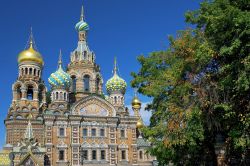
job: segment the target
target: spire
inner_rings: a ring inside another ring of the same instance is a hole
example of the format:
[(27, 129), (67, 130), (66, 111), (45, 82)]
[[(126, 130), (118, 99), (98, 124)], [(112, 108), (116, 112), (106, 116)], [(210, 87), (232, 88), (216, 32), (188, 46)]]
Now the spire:
[(114, 61), (114, 71), (113, 69), (114, 75), (117, 75), (117, 61), (115, 56)]
[(83, 21), (84, 19), (84, 9), (82, 4), (81, 12), (80, 21)]
[(58, 67), (60, 69), (62, 69), (62, 53), (61, 48), (59, 54)]
[(29, 48), (33, 48), (34, 41), (32, 28), (31, 26), (30, 30), (29, 43)]
[(24, 138), (27, 139), (32, 139), (33, 137), (33, 131), (32, 126), (30, 120), (32, 117), (31, 113), (28, 117), (29, 120), (28, 125), (25, 132)]

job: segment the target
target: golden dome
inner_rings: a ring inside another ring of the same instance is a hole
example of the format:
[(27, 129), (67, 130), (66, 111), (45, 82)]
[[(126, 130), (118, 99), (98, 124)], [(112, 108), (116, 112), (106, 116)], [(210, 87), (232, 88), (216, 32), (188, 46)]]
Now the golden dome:
[(143, 127), (143, 123), (141, 119), (140, 118), (137, 122), (137, 125), (136, 125), (138, 129), (141, 129)]
[(31, 39), (29, 48), (25, 50), (20, 53), (19, 52), (18, 58), (18, 62), (19, 64), (23, 62), (35, 62), (41, 64), (39, 65), (43, 65), (44, 63), (43, 59), (40, 53), (36, 51), (33, 47), (33, 43)]
[(141, 101), (137, 98), (139, 97), (135, 96), (132, 101), (132, 107), (137, 108), (141, 108)]

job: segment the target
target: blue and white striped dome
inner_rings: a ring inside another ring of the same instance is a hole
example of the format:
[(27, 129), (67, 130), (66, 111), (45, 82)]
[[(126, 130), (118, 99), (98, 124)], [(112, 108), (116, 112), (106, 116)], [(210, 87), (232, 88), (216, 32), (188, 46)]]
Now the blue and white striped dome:
[(75, 26), (75, 29), (79, 32), (84, 31), (88, 31), (89, 29), (89, 25), (84, 21), (83, 20), (79, 21)]
[(56, 72), (52, 73), (48, 79), (49, 84), (54, 88), (58, 87), (63, 88), (68, 88), (70, 87), (71, 79), (70, 75), (63, 70), (62, 65), (61, 57), (61, 53), (60, 52), (60, 56), (58, 64), (59, 64), (58, 70)]

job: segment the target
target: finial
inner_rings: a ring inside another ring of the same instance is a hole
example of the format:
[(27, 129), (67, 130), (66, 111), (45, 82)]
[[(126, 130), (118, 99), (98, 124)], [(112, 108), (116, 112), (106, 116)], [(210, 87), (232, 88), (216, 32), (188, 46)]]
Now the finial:
[(33, 48), (33, 35), (32, 26), (30, 29), (29, 43), (29, 48)]
[(84, 19), (84, 9), (82, 4), (81, 12), (80, 21), (83, 21)]
[(114, 61), (114, 72), (113, 70), (115, 76), (117, 73), (117, 61), (115, 56)]
[(62, 68), (62, 53), (61, 48), (59, 54), (58, 67), (61, 68)]

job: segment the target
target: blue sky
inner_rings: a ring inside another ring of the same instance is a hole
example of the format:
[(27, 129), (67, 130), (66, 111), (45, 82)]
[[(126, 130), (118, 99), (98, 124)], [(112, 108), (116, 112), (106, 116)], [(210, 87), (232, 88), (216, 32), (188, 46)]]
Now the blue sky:
[[(175, 35), (177, 31), (191, 26), (186, 24), (184, 14), (188, 10), (193, 10), (199, 7), (200, 0), (100, 0), (21, 0), (0, 0), (0, 19), (1, 23), (0, 30), (0, 82), (1, 80), (0, 89), (0, 147), (4, 144), (5, 132), (4, 121), (12, 99), (12, 92), (11, 87), (17, 78), (17, 55), (24, 49), (28, 39), (30, 28), (32, 26), (37, 48), (43, 56), (45, 63), (43, 74), (43, 78), (48, 86), (47, 79), (52, 71), (56, 71), (59, 51), (62, 48), (64, 66), (69, 63), (70, 52), (77, 47), (77, 33), (74, 28), (79, 19), (81, 6), (84, 2), (85, 17), (90, 27), (88, 35), (88, 41), (90, 49), (94, 51), (96, 55), (96, 61), (101, 67), (103, 78), (105, 82), (112, 76), (113, 60), (115, 56), (117, 57), (120, 76), (124, 78), (128, 84), (126, 99), (126, 105), (129, 105), (133, 96), (133, 89), (130, 88), (130, 82), (132, 78), (129, 74), (133, 71), (138, 71), (140, 67), (136, 59), (137, 55), (147, 55), (151, 52), (166, 49), (168, 45), (167, 35)], [(142, 111), (144, 121), (148, 124), (149, 113)], [(143, 103), (150, 102), (150, 99), (139, 95)]]

